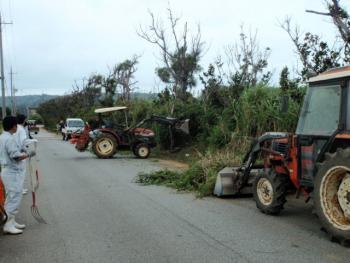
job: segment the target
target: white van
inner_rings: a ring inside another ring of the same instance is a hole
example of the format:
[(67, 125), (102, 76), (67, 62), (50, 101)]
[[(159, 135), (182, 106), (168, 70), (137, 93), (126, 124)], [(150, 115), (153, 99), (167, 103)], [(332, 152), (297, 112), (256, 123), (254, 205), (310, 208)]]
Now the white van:
[(68, 140), (71, 138), (71, 134), (78, 131), (78, 130), (82, 130), (84, 128), (85, 124), (83, 120), (79, 118), (67, 118), (65, 122), (65, 125), (62, 131), (63, 140)]

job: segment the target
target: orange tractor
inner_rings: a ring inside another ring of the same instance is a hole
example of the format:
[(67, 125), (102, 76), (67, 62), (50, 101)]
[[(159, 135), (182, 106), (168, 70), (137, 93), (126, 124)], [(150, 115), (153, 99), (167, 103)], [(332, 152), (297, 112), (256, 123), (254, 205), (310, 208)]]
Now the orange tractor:
[(307, 201), (312, 199), (316, 213), (324, 229), (328, 233), (332, 240), (340, 242), (343, 246), (350, 246), (350, 67), (345, 67), (330, 70), (310, 79), (309, 86), (299, 118), (296, 134), (286, 133), (265, 133), (255, 141), (239, 167), (227, 167), (218, 173), (214, 194), (218, 196), (252, 193), (258, 209), (267, 214), (277, 214), (281, 212), (286, 201), (286, 195), (291, 192), (297, 195), (304, 195)]

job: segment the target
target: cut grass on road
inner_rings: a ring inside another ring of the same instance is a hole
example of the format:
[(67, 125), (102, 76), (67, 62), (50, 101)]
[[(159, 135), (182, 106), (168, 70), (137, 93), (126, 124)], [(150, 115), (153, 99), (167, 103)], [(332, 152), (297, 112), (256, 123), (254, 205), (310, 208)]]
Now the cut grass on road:
[(217, 173), (223, 168), (227, 166), (231, 166), (234, 164), (239, 162), (240, 158), (229, 150), (225, 150), (214, 154), (208, 153), (192, 164), (188, 170), (172, 170), (166, 169), (148, 173), (139, 173), (136, 179), (136, 182), (146, 185), (163, 185), (174, 188), (180, 191), (193, 191), (200, 197), (212, 195), (215, 184)]

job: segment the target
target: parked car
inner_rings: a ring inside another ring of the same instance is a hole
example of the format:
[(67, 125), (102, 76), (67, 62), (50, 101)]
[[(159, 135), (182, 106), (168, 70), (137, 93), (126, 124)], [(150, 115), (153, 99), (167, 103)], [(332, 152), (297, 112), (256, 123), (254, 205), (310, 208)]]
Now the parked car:
[(77, 131), (85, 129), (84, 128), (85, 124), (83, 120), (79, 118), (67, 118), (65, 122), (64, 128), (62, 130), (62, 139), (65, 140), (69, 140), (71, 137), (72, 133), (76, 133)]

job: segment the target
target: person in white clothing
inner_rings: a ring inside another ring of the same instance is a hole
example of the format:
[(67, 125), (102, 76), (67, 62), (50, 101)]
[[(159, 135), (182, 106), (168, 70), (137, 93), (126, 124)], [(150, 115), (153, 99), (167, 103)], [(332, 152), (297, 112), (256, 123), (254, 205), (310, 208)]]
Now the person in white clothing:
[[(25, 143), (27, 139), (28, 141), (28, 136), (24, 126), (27, 118), (25, 115), (20, 114), (18, 115), (17, 116), (17, 130), (15, 134), (14, 135), (16, 139), (16, 141), (21, 150), (24, 151), (25, 147)], [(20, 162), (21, 170), (22, 170), (21, 175), (22, 179), (23, 189), (22, 193), (25, 194), (29, 193), (27, 188), (25, 188), (24, 184), (27, 172), (27, 160), (23, 160)]]
[(4, 234), (22, 234), (25, 225), (20, 224), (15, 221), (15, 215), (17, 214), (22, 198), (23, 183), (22, 178), (21, 161), (35, 155), (35, 152), (29, 153), (23, 152), (18, 145), (16, 138), (14, 135), (17, 130), (17, 121), (15, 117), (8, 116), (3, 119), (3, 127), (4, 131), (0, 137), (0, 151), (1, 173), (1, 178), (3, 182), (6, 194), (5, 205), (5, 210), (8, 217), (3, 229)]

